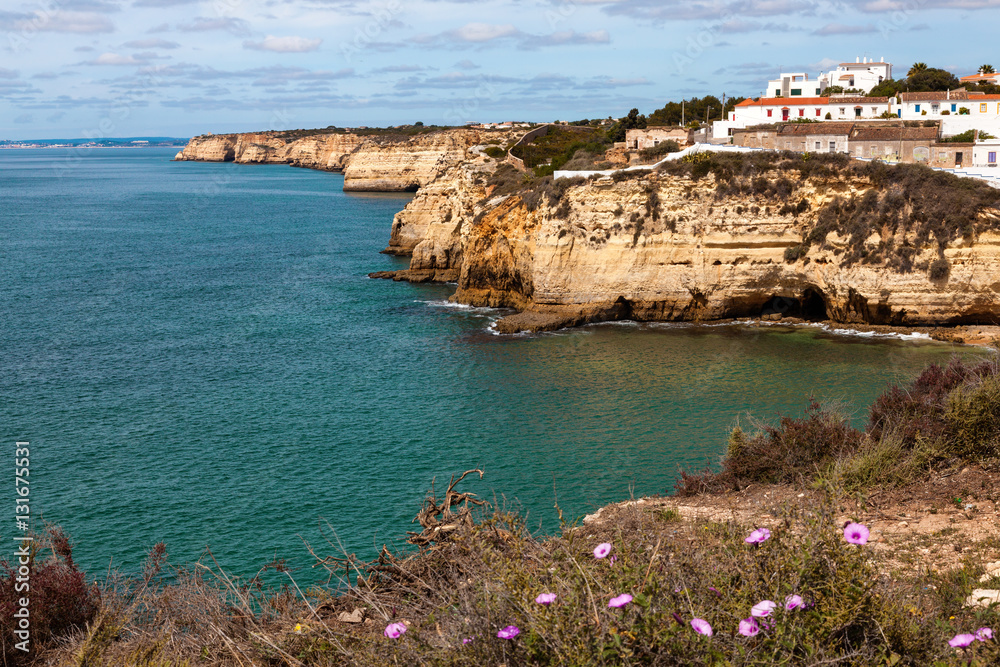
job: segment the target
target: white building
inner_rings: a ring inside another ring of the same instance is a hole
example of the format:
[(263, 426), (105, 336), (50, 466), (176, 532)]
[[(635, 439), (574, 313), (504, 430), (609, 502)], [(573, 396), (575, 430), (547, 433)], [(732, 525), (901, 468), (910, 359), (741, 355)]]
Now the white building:
[(1000, 139), (992, 139), (977, 142), (973, 148), (973, 167), (996, 167), (998, 164), (997, 156), (1000, 151)]
[(803, 72), (781, 73), (778, 79), (769, 81), (765, 97), (779, 97), (790, 98), (819, 96), (829, 85), (825, 75), (820, 75), (819, 79), (810, 79), (808, 74)]
[(832, 96), (830, 97), (784, 98), (762, 98), (758, 100), (747, 99), (739, 103), (728, 115), (727, 119), (713, 123), (713, 137), (718, 138), (730, 135), (732, 129), (741, 129), (763, 124), (801, 120), (824, 121), (828, 120), (837, 121), (871, 119), (879, 118), (888, 112), (894, 113), (893, 98), (874, 97)]
[(892, 64), (884, 62), (884, 58), (877, 63), (870, 59), (858, 57), (855, 63), (841, 63), (825, 77), (828, 81), (828, 86), (842, 86), (845, 90), (855, 89), (864, 94), (884, 81), (892, 78)]
[(975, 93), (968, 93), (963, 89), (955, 91), (950, 91), (919, 93), (900, 93), (898, 103), (894, 107), (894, 113), (903, 120), (935, 120), (941, 122), (942, 136), (949, 137), (970, 130), (981, 130), (1000, 137), (1000, 95), (991, 95)]

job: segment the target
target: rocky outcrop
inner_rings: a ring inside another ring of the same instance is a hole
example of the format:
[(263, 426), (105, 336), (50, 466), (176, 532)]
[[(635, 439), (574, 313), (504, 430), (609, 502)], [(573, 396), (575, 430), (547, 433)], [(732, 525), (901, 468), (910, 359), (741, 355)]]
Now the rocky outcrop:
[(506, 145), (514, 136), (513, 132), (464, 129), (451, 129), (412, 136), (360, 135), (348, 133), (323, 133), (295, 135), (273, 132), (220, 135), (205, 135), (193, 138), (175, 159), (181, 161), (233, 162), (243, 164), (290, 164), (294, 166), (345, 173), (344, 191), (405, 192), (415, 190), (431, 183), (449, 169), (481, 155), (481, 149), (490, 143)]
[(330, 133), (311, 135), (296, 139), (290, 139), (285, 135), (273, 132), (221, 135), (204, 135), (191, 139), (186, 147), (176, 155), (175, 160), (183, 161), (234, 162), (241, 164), (284, 164), (329, 171), (343, 171), (348, 156), (355, 152), (365, 139), (354, 134)]
[[(520, 194), (490, 199), (483, 174), (465, 165), (423, 189), (395, 219), (388, 251), (413, 255), (409, 271), (391, 276), (399, 279), (458, 280), (454, 301), (472, 305), (516, 308), (522, 313), (498, 322), (499, 331), (539, 330), (604, 320), (706, 321), (742, 317), (795, 318), (900, 326), (998, 323), (1000, 312), (1000, 216), (994, 208), (979, 212), (982, 232), (953, 240), (940, 249), (936, 241), (912, 232), (892, 231), (886, 226), (863, 241), (862, 257), (883, 247), (910, 248), (910, 265), (902, 269), (856, 259), (857, 241), (833, 232), (811, 249), (799, 251), (818, 214), (835, 199), (861, 198), (876, 185), (866, 179), (842, 175), (799, 179), (792, 207), (754, 193), (719, 195), (719, 184), (711, 174), (700, 179), (663, 173), (625, 180), (606, 178), (579, 183), (542, 196), (532, 209)], [(944, 255), (946, 271), (929, 271)]]

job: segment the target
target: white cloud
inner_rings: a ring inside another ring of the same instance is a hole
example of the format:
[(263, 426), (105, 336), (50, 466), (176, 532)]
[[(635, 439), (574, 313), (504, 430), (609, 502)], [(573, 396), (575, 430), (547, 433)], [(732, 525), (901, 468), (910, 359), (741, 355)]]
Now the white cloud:
[(479, 43), (516, 35), (520, 32), (512, 24), (506, 24), (498, 25), (482, 23), (470, 23), (448, 33), (456, 39), (467, 42), (474, 42)]
[(165, 49), (175, 49), (181, 45), (176, 42), (155, 38), (133, 40), (125, 43), (123, 46), (127, 48), (142, 49), (152, 49), (156, 48)]
[(268, 35), (265, 39), (259, 42), (249, 41), (243, 41), (243, 48), (247, 49), (276, 52), (277, 53), (302, 53), (314, 51), (318, 49), (322, 43), (322, 39), (312, 39), (296, 36), (279, 37)]
[(102, 54), (95, 59), (82, 64), (101, 66), (118, 66), (137, 65), (144, 64), (144, 61), (137, 59), (132, 56), (124, 56), (117, 54), (108, 52)]
[(813, 32), (813, 34), (821, 36), (859, 34), (872, 33), (877, 31), (876, 27), (870, 24), (866, 25), (849, 25), (838, 23), (830, 23)]
[(36, 12), (32, 14), (18, 14), (7, 12), (0, 12), (0, 30), (30, 32), (51, 32), (84, 34), (107, 33), (114, 32), (115, 26), (109, 18), (101, 14), (93, 12), (52, 11), (54, 12)]
[[(250, 32), (249, 23), (243, 19), (231, 17), (212, 18), (200, 17), (196, 17), (192, 22), (184, 24), (180, 24), (176, 27), (181, 31), (190, 32), (226, 31), (236, 35), (249, 35)], [(153, 30), (160, 31), (161, 26), (159, 26)]]

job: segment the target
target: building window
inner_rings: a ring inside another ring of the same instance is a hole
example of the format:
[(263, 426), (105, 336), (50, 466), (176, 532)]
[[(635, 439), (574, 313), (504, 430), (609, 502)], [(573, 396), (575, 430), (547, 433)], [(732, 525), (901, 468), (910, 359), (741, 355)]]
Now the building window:
[(816, 90), (815, 88), (815, 93), (818, 97), (821, 93), (821, 89), (817, 88)]
[(920, 108), (920, 104), (915, 104), (914, 107), (915, 112), (919, 113), (921, 109)]
[(987, 113), (987, 105), (986, 103), (982, 103), (980, 106), (980, 113)]
[(821, 142), (817, 141), (815, 143), (815, 150), (818, 151), (820, 150), (821, 146)]
[(853, 88), (855, 85), (855, 81), (852, 77), (849, 81), (849, 87)]
[(871, 153), (871, 157), (874, 158), (877, 156), (877, 146), (875, 145), (871, 145), (870, 148)]
[(991, 163), (996, 163), (996, 152), (994, 151), (990, 151), (992, 152), (988, 152), (988, 162)]
[(791, 89), (790, 91), (790, 95), (793, 96), (801, 96), (803, 90), (799, 89)]
[(818, 117), (822, 116), (821, 115), (821, 109), (819, 108), (818, 107), (815, 111), (815, 115)]
[(873, 115), (877, 115), (877, 107), (872, 107), (871, 110)]
[(957, 104), (951, 104), (951, 111), (952, 113), (956, 112), (957, 108)]
[(839, 115), (843, 116), (844, 114), (845, 116), (845, 108), (841, 107), (843, 108), (839, 108)]
[(804, 114), (805, 110), (801, 108), (799, 110), (799, 117), (804, 117)]
[(773, 110), (772, 109), (768, 109), (767, 112), (767, 117), (772, 117)]
[(775, 97), (779, 97), (781, 96), (781, 92), (780, 89), (776, 89), (778, 90), (775, 90)]
[(931, 110), (932, 114), (936, 114), (939, 113), (940, 108), (939, 104), (932, 104)]
[(859, 119), (862, 115), (862, 111), (863, 111), (862, 107), (856, 107), (855, 110), (855, 117)]
[(829, 152), (832, 153), (836, 151), (836, 142), (834, 141), (830, 141), (829, 144)]

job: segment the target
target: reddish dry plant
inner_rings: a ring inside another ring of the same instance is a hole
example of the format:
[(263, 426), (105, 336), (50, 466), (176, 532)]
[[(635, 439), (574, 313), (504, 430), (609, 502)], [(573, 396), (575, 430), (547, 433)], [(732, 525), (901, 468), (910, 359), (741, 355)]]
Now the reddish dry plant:
[[(59, 527), (48, 527), (44, 534), (34, 536), (37, 546), (32, 550), (28, 591), (18, 590), (18, 563), (5, 560), (0, 561), (0, 643), (6, 665), (28, 664), (34, 659), (38, 648), (43, 646), (53, 638), (81, 629), (93, 620), (101, 605), (99, 588), (86, 582), (85, 574), (78, 569), (72, 558), (72, 546), (68, 537)], [(14, 615), (24, 597), (29, 598), (30, 642), (31, 651), (26, 653), (15, 648), (14, 632), (18, 621)]]

